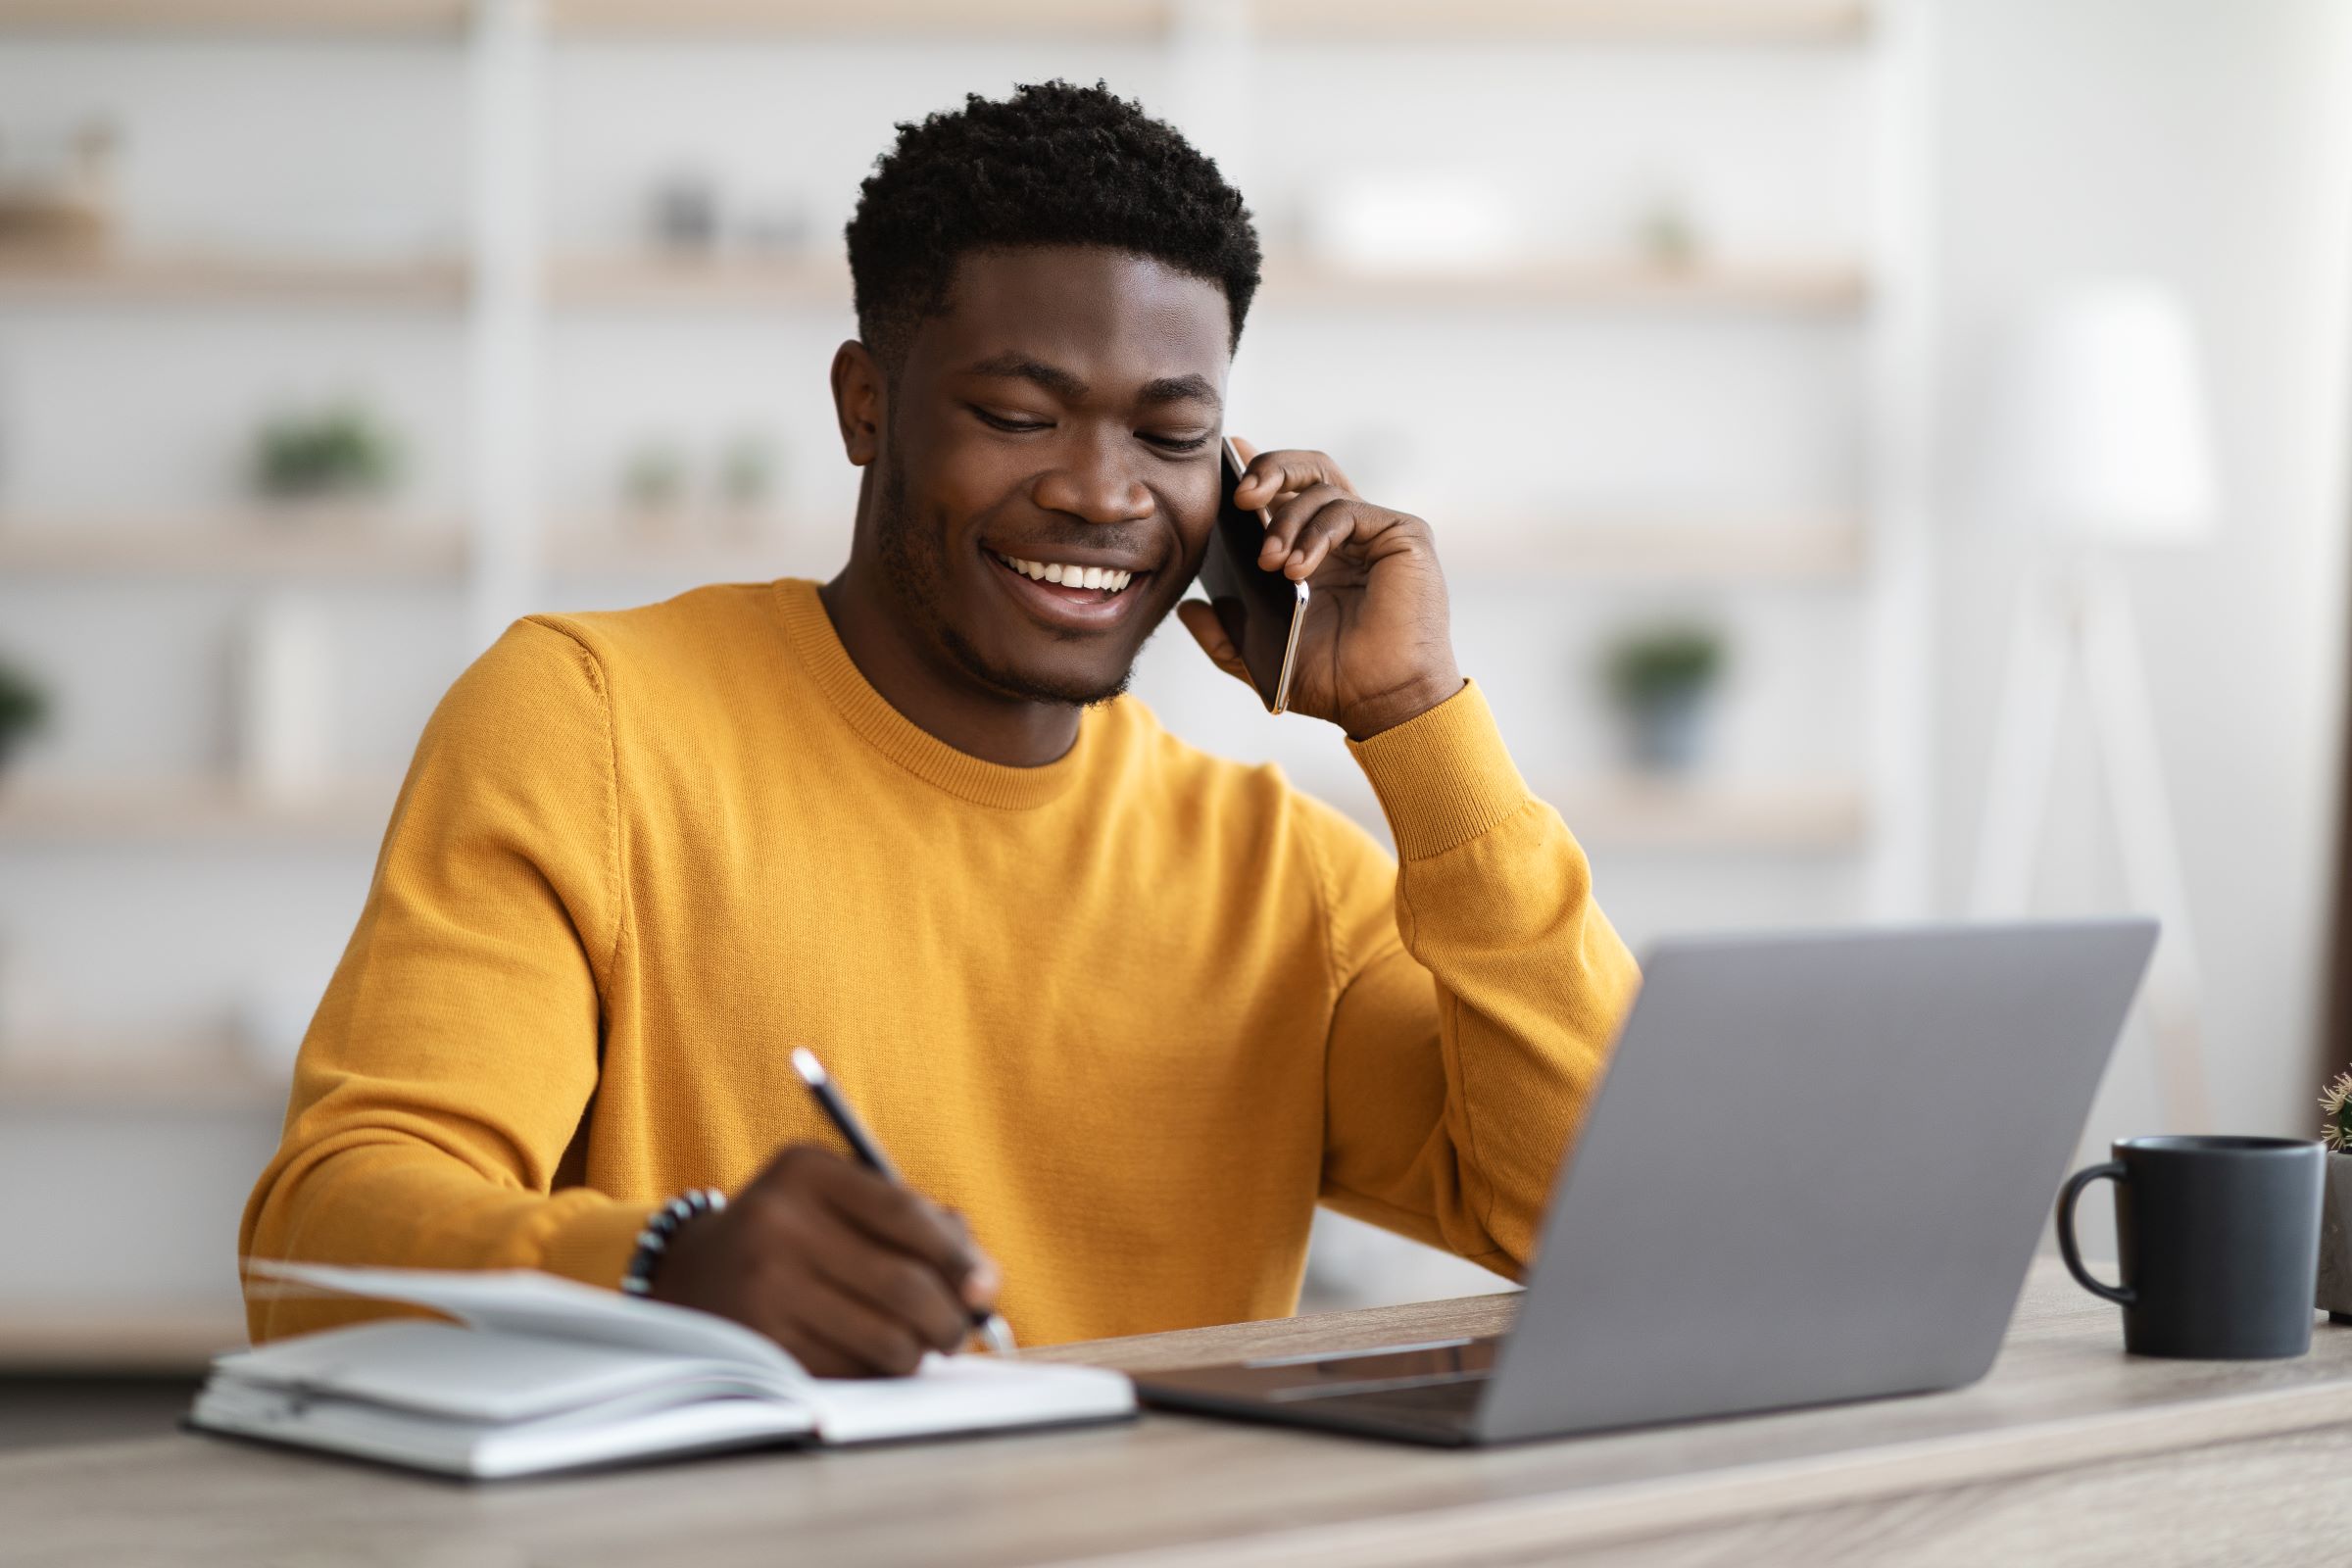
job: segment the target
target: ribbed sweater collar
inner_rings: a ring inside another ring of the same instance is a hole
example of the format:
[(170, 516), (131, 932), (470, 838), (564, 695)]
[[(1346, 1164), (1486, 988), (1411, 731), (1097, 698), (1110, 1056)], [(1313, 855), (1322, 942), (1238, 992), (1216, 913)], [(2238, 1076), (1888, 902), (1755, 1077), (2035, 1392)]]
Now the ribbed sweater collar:
[(1093, 725), (1090, 715), (1082, 715), (1077, 739), (1060, 760), (1036, 767), (1008, 766), (969, 756), (937, 739), (901, 714), (862, 675), (839, 638), (812, 581), (787, 578), (774, 584), (780, 612), (795, 654), (814, 684), (858, 735), (906, 771), (962, 800), (995, 808), (1025, 809), (1045, 805), (1065, 793), (1077, 781)]

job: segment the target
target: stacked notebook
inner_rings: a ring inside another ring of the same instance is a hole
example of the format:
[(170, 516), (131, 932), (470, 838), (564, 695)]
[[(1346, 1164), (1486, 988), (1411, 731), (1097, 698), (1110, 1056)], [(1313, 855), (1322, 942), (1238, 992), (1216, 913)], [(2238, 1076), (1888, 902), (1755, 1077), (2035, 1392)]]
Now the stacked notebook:
[(529, 1272), (451, 1272), (255, 1262), (250, 1272), (297, 1290), (422, 1305), (459, 1321), (400, 1319), (326, 1331), (219, 1357), (190, 1416), (195, 1427), (440, 1473), (487, 1479), (773, 1444), (844, 1445), (1128, 1417), (1136, 1405), (1127, 1378), (1099, 1368), (932, 1355), (912, 1377), (870, 1380), (815, 1379), (777, 1344), (730, 1320)]

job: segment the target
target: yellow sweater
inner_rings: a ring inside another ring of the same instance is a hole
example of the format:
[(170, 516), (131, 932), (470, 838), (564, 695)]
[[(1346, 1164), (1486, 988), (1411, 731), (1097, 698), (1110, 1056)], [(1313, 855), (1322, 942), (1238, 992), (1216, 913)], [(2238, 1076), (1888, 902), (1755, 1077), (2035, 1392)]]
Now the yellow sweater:
[[(1636, 967), (1591, 897), (1587, 859), (1554, 811), (1528, 794), (1475, 687), (1352, 750), (1385, 806), (1403, 862), (1277, 772), (1210, 759), (1172, 737), (1131, 697), (1088, 710), (1064, 759), (1027, 769), (963, 756), (904, 719), (857, 671), (809, 582), (707, 588), (644, 610), (520, 621), (455, 684), (425, 730), (393, 815), (362, 917), (302, 1048), (280, 1148), (252, 1194), (240, 1235), (247, 1255), (441, 1267), (532, 1267), (613, 1286), (649, 1209), (687, 1186), (739, 1187), (787, 1142), (830, 1139), (787, 1061), (793, 1045), (812, 1047), (916, 1188), (960, 1210), (1004, 1271), (1004, 1310), (1025, 1344), (1274, 1316), (1294, 1309), (1311, 1214), (1318, 1201), (1516, 1275), (1532, 1253), (1540, 1211), (1636, 984)], [(256, 1341), (347, 1320), (354, 1308), (255, 1297), (248, 1309)]]

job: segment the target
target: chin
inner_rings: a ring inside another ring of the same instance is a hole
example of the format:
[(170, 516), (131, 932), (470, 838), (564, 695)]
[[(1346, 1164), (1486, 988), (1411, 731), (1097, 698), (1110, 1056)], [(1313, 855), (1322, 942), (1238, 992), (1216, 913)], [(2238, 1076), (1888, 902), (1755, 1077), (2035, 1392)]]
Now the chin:
[(1073, 648), (1000, 648), (991, 652), (954, 628), (949, 629), (950, 648), (964, 667), (989, 687), (1018, 700), (1083, 707), (1103, 703), (1124, 693), (1133, 675), (1134, 651), (1123, 648), (1115, 652), (1085, 650), (1095, 657), (1072, 658)]

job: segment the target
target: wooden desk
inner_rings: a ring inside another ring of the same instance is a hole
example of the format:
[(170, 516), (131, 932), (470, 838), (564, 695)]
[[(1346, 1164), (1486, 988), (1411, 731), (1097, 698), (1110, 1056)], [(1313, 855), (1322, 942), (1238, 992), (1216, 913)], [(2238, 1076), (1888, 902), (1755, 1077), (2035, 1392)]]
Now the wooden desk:
[[(1297, 1431), (1152, 1414), (1130, 1426), (832, 1453), (772, 1452), (596, 1476), (472, 1488), (189, 1435), (0, 1457), (0, 1554), (13, 1564), (327, 1562), (552, 1565), (1116, 1562), (1125, 1565), (1547, 1563), (1603, 1556), (1612, 1564), (2323, 1562), (2342, 1560), (2352, 1508), (2352, 1329), (2320, 1326), (2309, 1357), (2271, 1364), (2136, 1361), (2122, 1355), (2116, 1312), (2038, 1264), (1999, 1363), (1985, 1382), (1952, 1394), (1486, 1450), (1429, 1450)], [(1505, 1325), (1507, 1295), (1063, 1348), (1045, 1354), (1146, 1370), (1282, 1349), (1355, 1348)]]

